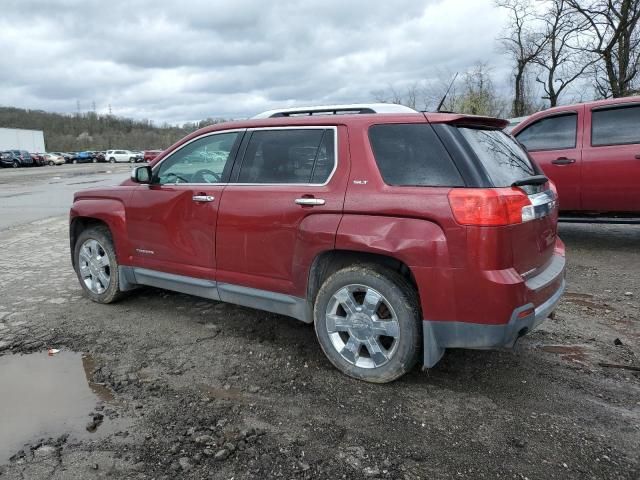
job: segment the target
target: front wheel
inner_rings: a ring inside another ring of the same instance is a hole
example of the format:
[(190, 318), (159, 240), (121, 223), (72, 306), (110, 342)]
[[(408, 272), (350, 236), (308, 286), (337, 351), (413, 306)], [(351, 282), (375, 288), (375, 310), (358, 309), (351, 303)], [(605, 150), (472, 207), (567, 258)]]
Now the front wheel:
[(15, 168), (16, 168), (20, 167), (20, 163), (16, 160), (15, 159), (12, 163), (12, 167)]
[(374, 265), (356, 266), (344, 268), (331, 275), (323, 284), (316, 298), (314, 309), (315, 331), (322, 349), (332, 364), (345, 374), (354, 378), (376, 383), (385, 383), (395, 380), (413, 368), (419, 358), (421, 339), (419, 308), (416, 294), (413, 287), (400, 275), (393, 271)]
[(119, 276), (118, 265), (111, 235), (108, 229), (102, 226), (96, 226), (83, 231), (78, 237), (74, 251), (75, 269), (82, 288), (90, 299), (98, 303), (111, 303), (117, 300), (122, 294), (119, 287)]
[(78, 162), (78, 160), (74, 159), (72, 162), (73, 164), (77, 164)]
[(55, 162), (53, 161), (49, 161), (48, 164), (50, 166), (54, 166), (55, 164)]
[(113, 157), (109, 159), (110, 164), (111, 163), (115, 163), (116, 159), (115, 161), (115, 157), (114, 159)]

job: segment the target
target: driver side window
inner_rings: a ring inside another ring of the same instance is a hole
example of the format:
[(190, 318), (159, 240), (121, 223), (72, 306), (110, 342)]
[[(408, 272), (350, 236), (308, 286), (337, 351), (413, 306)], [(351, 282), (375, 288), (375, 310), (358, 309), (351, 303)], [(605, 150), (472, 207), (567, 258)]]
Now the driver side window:
[(224, 173), (239, 135), (239, 132), (231, 132), (210, 135), (202, 137), (188, 144), (176, 151), (160, 164), (158, 170), (154, 173), (155, 183), (162, 184), (199, 183), (222, 183)]

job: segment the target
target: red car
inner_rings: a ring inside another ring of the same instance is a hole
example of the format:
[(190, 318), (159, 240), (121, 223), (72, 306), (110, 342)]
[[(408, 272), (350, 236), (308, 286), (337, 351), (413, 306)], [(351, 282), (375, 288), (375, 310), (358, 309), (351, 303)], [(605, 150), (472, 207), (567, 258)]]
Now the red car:
[(586, 214), (613, 215), (620, 217), (640, 217), (640, 97), (627, 97), (553, 108), (534, 114), (515, 127), (512, 132), (525, 147), (557, 187), (561, 212), (570, 219), (577, 220)]
[(427, 367), (435, 366), (447, 348), (486, 348), (510, 346), (542, 322), (553, 311), (565, 288), (564, 246), (557, 236), (557, 210), (555, 189), (515, 140), (503, 132), (504, 120), (453, 114), (425, 114), (394, 105), (323, 107), (271, 112), (264, 118), (214, 125), (197, 131), (166, 150), (151, 165), (134, 168), (131, 179), (116, 187), (97, 188), (76, 193), (70, 214), (70, 239), (73, 264), (86, 295), (96, 302), (110, 303), (138, 285), (148, 285), (274, 312), (314, 324), (318, 341), (329, 360), (346, 375), (373, 382), (389, 382), (411, 369), (419, 359)]
[(148, 163), (155, 159), (161, 152), (162, 154), (162, 150), (145, 150), (143, 153), (143, 161)]

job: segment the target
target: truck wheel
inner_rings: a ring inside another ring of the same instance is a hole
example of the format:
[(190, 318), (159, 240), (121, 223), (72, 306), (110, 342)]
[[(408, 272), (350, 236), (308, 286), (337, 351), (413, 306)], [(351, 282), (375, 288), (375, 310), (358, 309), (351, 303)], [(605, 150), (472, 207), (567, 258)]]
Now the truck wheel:
[(107, 304), (118, 300), (122, 295), (119, 286), (119, 276), (118, 265), (111, 235), (108, 229), (102, 225), (86, 229), (79, 235), (75, 245), (74, 253), (75, 267), (78, 278), (83, 289), (89, 298), (95, 302)]
[(314, 310), (315, 330), (322, 350), (333, 365), (348, 376), (369, 382), (382, 383), (393, 381), (413, 368), (417, 361), (421, 348), (420, 317), (417, 296), (413, 288), (402, 276), (391, 270), (374, 265), (354, 265), (335, 272), (324, 282), (315, 300)]

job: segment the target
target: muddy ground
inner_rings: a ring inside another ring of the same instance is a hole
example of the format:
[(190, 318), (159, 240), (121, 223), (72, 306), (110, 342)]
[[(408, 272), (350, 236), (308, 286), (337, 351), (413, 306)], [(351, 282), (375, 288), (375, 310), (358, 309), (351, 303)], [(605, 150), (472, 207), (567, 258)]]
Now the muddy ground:
[[(84, 369), (93, 389), (104, 390), (90, 406), (83, 406), (81, 426), (68, 424), (28, 438), (12, 437), (17, 445), (8, 458), (0, 458), (0, 479), (182, 478), (243, 479), (290, 478), (388, 478), (631, 479), (640, 477), (640, 372), (600, 366), (601, 363), (640, 366), (640, 226), (563, 225), (560, 231), (569, 251), (568, 291), (554, 318), (520, 342), (514, 351), (448, 351), (437, 367), (425, 372), (418, 368), (392, 385), (372, 385), (349, 379), (333, 369), (320, 350), (311, 327), (285, 317), (149, 288), (140, 289), (115, 305), (97, 305), (84, 298), (69, 261), (66, 218), (53, 218), (0, 232), (0, 358), (53, 348), (85, 354)], [(0, 422), (13, 414), (10, 407), (0, 411)]]

